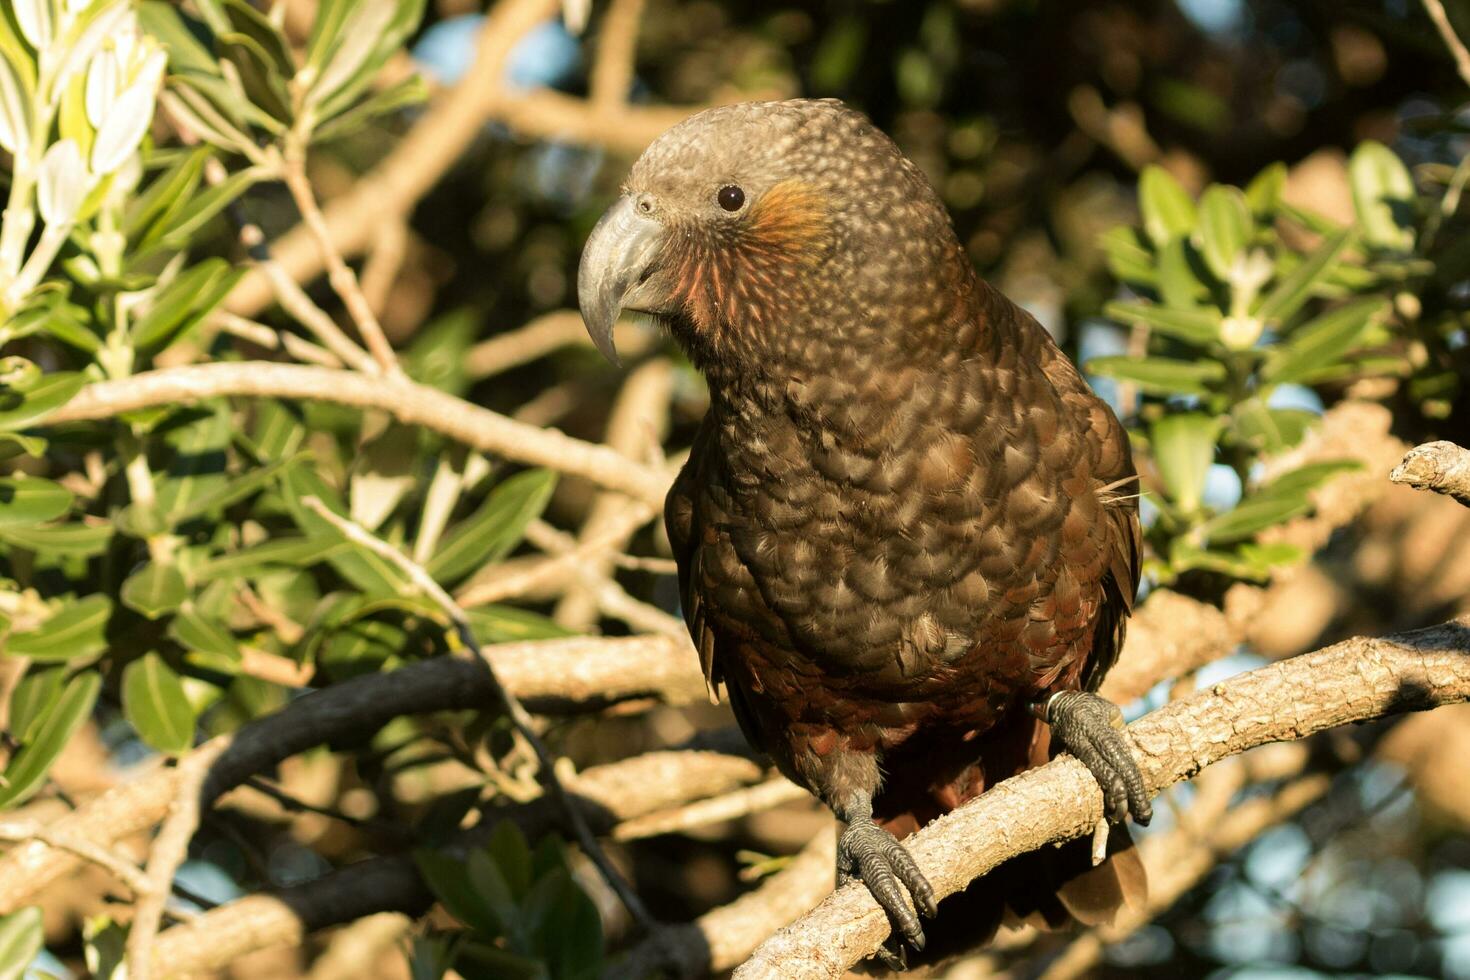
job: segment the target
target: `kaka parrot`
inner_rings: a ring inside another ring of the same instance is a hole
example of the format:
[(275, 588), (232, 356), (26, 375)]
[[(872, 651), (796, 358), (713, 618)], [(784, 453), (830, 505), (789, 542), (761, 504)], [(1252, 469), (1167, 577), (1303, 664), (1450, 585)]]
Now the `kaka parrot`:
[[(1115, 706), (1093, 694), (1120, 651), (1139, 576), (1140, 534), (1129, 441), (1121, 425), (1036, 320), (977, 276), (937, 194), (918, 168), (863, 115), (832, 99), (719, 106), (692, 116), (651, 143), (585, 244), (577, 281), (581, 308), (594, 343), (613, 360), (612, 326), (623, 309), (650, 315), (665, 325), (709, 383), (710, 407), (666, 502), (665, 519), (679, 573), (682, 610), (712, 693), (723, 684), (742, 731), (783, 773), (822, 799), (846, 825), (838, 847), (838, 881), (861, 878), (910, 947), (925, 948), (919, 915), (936, 916), (935, 894), (900, 837), (1017, 772), (1048, 761), (1052, 736), (1096, 775), (1110, 820), (1149, 820), (1150, 803)], [(1115, 832), (1112, 857), (1094, 869), (1088, 841), (1027, 856), (988, 875), (965, 893), (986, 907), (963, 918), (961, 933), (987, 939), (1004, 912), (1049, 922), (1103, 920), (1144, 885), (1136, 855)], [(895, 936), (889, 957), (906, 952)]]

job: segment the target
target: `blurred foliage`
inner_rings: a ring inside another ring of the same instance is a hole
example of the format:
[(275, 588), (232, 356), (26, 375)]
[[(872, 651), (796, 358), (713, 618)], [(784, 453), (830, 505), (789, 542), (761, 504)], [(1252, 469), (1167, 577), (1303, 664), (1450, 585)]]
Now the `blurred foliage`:
[[(173, 753), (281, 708), (295, 688), (243, 668), (247, 657), (301, 669), (317, 687), (448, 651), (447, 621), (391, 566), (303, 505), (312, 496), (410, 554), (447, 588), (502, 572), (534, 519), (581, 513), (589, 491), (544, 470), (519, 470), (370, 412), (261, 399), (148, 408), (96, 423), (44, 424), (87, 383), (172, 364), (263, 356), (221, 327), (220, 306), (243, 273), (239, 226), (258, 223), (268, 240), (299, 219), (279, 184), (283, 167), (310, 154), (318, 183), (338, 189), (372, 168), (415, 121), (427, 84), (390, 67), (409, 44), (432, 75), (467, 57), (467, 3), (323, 0), (305, 32), (245, 1), (19, 0), (0, 9), (0, 127), (8, 194), (0, 245), (0, 608), (6, 655), (28, 660), (10, 695), (0, 809), (46, 794), (52, 763), (88, 719), (98, 719), (119, 757)], [(1326, 462), (1265, 477), (1264, 460), (1298, 443), (1328, 406), (1354, 393), (1388, 403), (1406, 440), (1468, 431), (1470, 248), (1460, 201), (1470, 171), (1460, 83), (1421, 10), (1408, 3), (1049, 3), (1009, 0), (808, 4), (652, 0), (637, 54), (634, 99), (688, 104), (748, 94), (842, 96), (867, 111), (935, 181), (977, 266), (1054, 332), (1130, 425), (1143, 469), (1150, 580), (1207, 596), (1306, 557), (1259, 535), (1311, 509), (1314, 490), (1355, 464)], [(404, 269), (381, 317), (412, 379), (508, 412), (563, 387), (573, 395), (551, 417), (571, 432), (600, 439), (615, 376), (585, 350), (566, 350), (487, 382), (472, 370), (474, 344), (571, 302), (578, 248), (627, 166), (596, 147), (525, 142), (489, 126), (466, 159), (419, 204)], [(415, 975), (587, 977), (603, 958), (601, 923), (553, 837), (530, 845), (508, 823), (464, 860), (425, 848), (418, 860), (437, 896), (463, 928), (419, 937), (411, 958)], [(524, 756), (497, 717), (399, 719), (349, 755), (354, 787), (422, 843), (504, 788)], [(509, 67), (517, 84), (585, 89), (584, 44), (553, 22), (530, 36)], [(641, 882), (663, 915), (684, 919), (734, 892), (741, 840), (673, 845), (726, 859), (727, 877), (692, 899), (684, 859)], [(472, 609), (481, 642), (566, 635), (543, 603)], [(29, 909), (0, 921), (0, 977), (12, 976), (40, 947), (40, 915)], [(399, 800), (402, 784), (447, 757), (473, 775), (469, 796)], [(249, 889), (283, 883), (249, 863), (239, 842), (211, 828), (195, 848)], [(704, 405), (697, 377), (682, 374), (671, 446), (684, 447)], [(583, 762), (626, 753), (614, 738), (582, 739), (571, 725), (555, 734)], [(120, 925), (89, 923), (85, 955), (115, 964)], [(1227, 943), (1189, 943), (1191, 970), (1235, 962)], [(1295, 953), (1334, 969), (1364, 969), (1373, 952)], [(1220, 912), (1184, 904), (1170, 926), (1186, 938)], [(631, 571), (628, 588), (673, 610), (670, 591)], [(1442, 973), (1449, 957), (1423, 943), (1408, 965)], [(306, 337), (299, 322), (272, 310), (267, 328)], [(1171, 938), (1157, 971), (1186, 960)], [(1216, 881), (1193, 905), (1230, 894)]]

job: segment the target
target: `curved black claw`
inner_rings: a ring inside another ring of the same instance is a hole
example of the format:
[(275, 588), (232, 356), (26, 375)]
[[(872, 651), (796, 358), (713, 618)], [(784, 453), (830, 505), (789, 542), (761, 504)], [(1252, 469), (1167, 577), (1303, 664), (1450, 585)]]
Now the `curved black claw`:
[[(860, 877), (878, 903), (887, 913), (897, 933), (918, 952), (924, 948), (925, 938), (917, 915), (903, 897), (905, 888), (919, 911), (929, 919), (937, 915), (937, 903), (933, 889), (910, 854), (895, 837), (868, 819), (851, 823), (838, 841), (838, 866), (840, 879)], [(895, 943), (896, 949), (887, 946), (878, 954), (886, 966), (903, 970), (905, 963), (903, 943)]]
[(1123, 822), (1130, 814), (1137, 823), (1147, 825), (1152, 815), (1150, 800), (1138, 765), (1122, 735), (1123, 718), (1117, 706), (1093, 693), (1076, 691), (1066, 691), (1053, 695), (1039, 711), (1067, 750), (1082, 762), (1094, 776), (1103, 792), (1107, 818), (1114, 823)]

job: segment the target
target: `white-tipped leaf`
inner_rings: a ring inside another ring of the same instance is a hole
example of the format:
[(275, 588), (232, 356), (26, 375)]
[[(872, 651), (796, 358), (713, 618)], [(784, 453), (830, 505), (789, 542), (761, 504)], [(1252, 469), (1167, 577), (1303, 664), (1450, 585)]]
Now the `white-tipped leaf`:
[(57, 227), (70, 224), (74, 219), (89, 189), (88, 173), (79, 148), (72, 139), (64, 139), (50, 146), (43, 158), (38, 174), (37, 201), (42, 219), (48, 226)]
[(93, 58), (88, 68), (86, 78), (85, 103), (87, 116), (94, 129), (100, 129), (117, 97), (121, 79), (122, 67), (114, 51), (102, 51)]
[(323, 69), (312, 91), (312, 102), (319, 104), (351, 79), (372, 55), (381, 40), (381, 35), (392, 19), (397, 7), (395, 0), (363, 0), (351, 13), (340, 34), (337, 49)]
[[(76, 41), (68, 47), (58, 73), (59, 85), (65, 85), (74, 73), (86, 70), (106, 42), (137, 31), (136, 16), (130, 3), (113, 1), (108, 7), (89, 13), (90, 21)], [(119, 64), (127, 63), (120, 58)]]
[(55, 13), (50, 0), (13, 0), (12, 8), (21, 31), (28, 42), (38, 51), (49, 49), (55, 26)]
[(9, 62), (0, 53), (0, 146), (17, 158), (24, 156), (29, 144), (29, 120), (28, 103), (19, 80)]
[(99, 129), (92, 151), (91, 168), (94, 174), (101, 176), (111, 172), (121, 166), (140, 143), (151, 121), (155, 105), (155, 88), (136, 82), (120, 95), (113, 104), (109, 113)]

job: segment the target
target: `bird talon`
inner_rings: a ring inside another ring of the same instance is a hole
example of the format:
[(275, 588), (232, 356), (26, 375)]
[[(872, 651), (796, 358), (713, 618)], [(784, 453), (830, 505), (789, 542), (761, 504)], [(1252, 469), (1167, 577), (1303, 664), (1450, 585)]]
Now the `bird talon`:
[(1105, 813), (1112, 822), (1122, 822), (1130, 815), (1140, 824), (1146, 825), (1152, 817), (1150, 801), (1137, 762), (1122, 734), (1125, 725), (1120, 708), (1090, 692), (1064, 691), (1053, 695), (1038, 706), (1033, 705), (1033, 711), (1049, 723), (1066, 749), (1083, 763), (1094, 776), (1103, 792)]
[[(937, 903), (933, 889), (907, 850), (889, 833), (868, 820), (850, 824), (839, 841), (839, 877), (860, 878), (874, 898), (887, 914), (897, 936), (902, 936), (903, 942), (898, 943), (900, 963), (905, 945), (922, 952), (926, 941), (917, 912), (931, 919), (937, 914)], [(886, 965), (894, 969), (904, 968), (896, 966), (880, 953)], [(913, 902), (913, 908), (905, 901), (904, 891)]]

